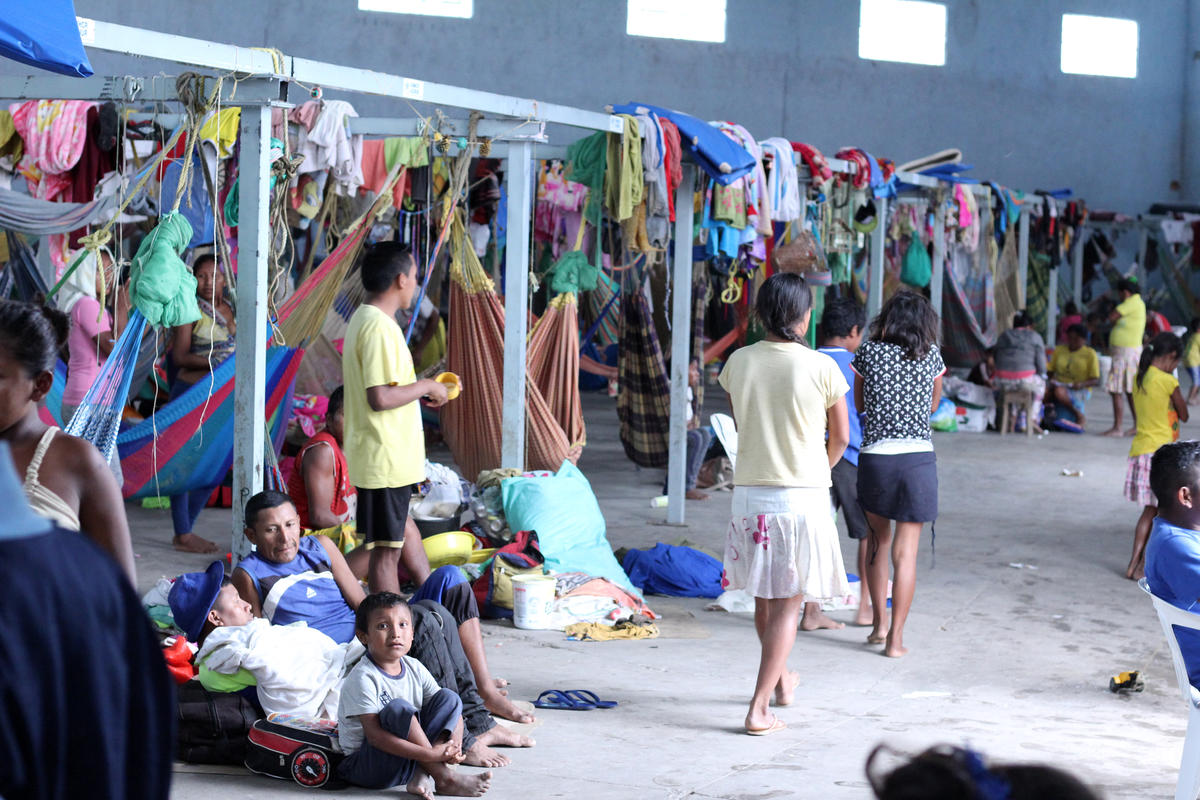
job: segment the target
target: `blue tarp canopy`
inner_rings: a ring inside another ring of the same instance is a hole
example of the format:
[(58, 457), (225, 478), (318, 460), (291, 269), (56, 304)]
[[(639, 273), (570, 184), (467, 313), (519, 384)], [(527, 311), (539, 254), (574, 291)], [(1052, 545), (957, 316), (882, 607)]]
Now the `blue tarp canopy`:
[(84, 50), (74, 10), (73, 0), (5, 0), (0, 5), (0, 55), (36, 67), (57, 73), (75, 77), (89, 77), (94, 72)]

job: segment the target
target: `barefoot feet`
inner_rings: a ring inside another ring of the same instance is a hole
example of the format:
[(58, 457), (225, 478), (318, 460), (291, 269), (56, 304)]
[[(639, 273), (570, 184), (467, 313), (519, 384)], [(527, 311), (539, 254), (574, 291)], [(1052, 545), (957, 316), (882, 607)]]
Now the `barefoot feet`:
[(815, 603), (806, 603), (799, 627), (801, 631), (812, 631), (820, 629), (839, 630), (844, 628), (844, 624), (833, 620), (821, 611), (819, 604)]
[[(450, 769), (447, 775), (436, 781), (436, 793), (464, 797), (479, 797), (486, 793), (490, 787), (492, 776), (491, 771), (475, 774), (467, 774)], [(432, 794), (427, 797), (432, 800)]]
[(893, 640), (892, 636), (889, 634), (886, 640), (884, 655), (891, 658), (900, 658), (904, 656), (908, 653), (908, 649), (902, 645), (899, 641)]
[(865, 603), (861, 602), (854, 619), (854, 625), (861, 627), (870, 626), (874, 624), (873, 609), (869, 601)]
[(537, 720), (534, 715), (519, 708), (507, 697), (495, 688), (493, 691), (485, 693), (481, 691), (485, 706), (492, 714), (517, 723), (532, 723)]
[(506, 756), (493, 750), (483, 742), (481, 738), (477, 738), (471, 748), (466, 751), (463, 763), (469, 766), (480, 767), (503, 767), (511, 764), (511, 760)]
[(526, 748), (533, 747), (536, 743), (534, 739), (528, 736), (522, 735), (502, 725), (498, 724), (477, 737), (477, 741), (481, 742), (490, 747), (503, 747)]
[(794, 700), (795, 690), (800, 683), (800, 672), (788, 670), (781, 678), (775, 689), (775, 704), (778, 706), (790, 706)]
[(434, 800), (434, 795), (435, 783), (432, 777), (421, 768), (417, 767), (414, 771), (412, 777), (406, 787), (407, 792), (418, 797), (424, 798), (424, 800)]
[(218, 548), (216, 544), (193, 533), (188, 533), (175, 536), (173, 540), (173, 545), (175, 549), (185, 552), (208, 554), (218, 552)]

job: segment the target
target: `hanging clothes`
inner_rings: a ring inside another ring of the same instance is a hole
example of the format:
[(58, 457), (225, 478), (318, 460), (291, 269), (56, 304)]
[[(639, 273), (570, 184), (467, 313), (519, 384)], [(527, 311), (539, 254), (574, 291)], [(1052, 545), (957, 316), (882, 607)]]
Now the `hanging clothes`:
[(804, 143), (792, 142), (791, 146), (794, 151), (799, 153), (810, 170), (812, 183), (820, 192), (825, 193), (833, 179), (834, 174), (823, 154), (816, 148)]
[(664, 133), (655, 114), (637, 116), (643, 139), (642, 144), (643, 177), (645, 185), (645, 229), (650, 245), (656, 248), (664, 248), (669, 238), (669, 209), (667, 176), (664, 167)]
[(764, 153), (772, 155), (772, 166), (767, 182), (767, 188), (771, 203), (771, 220), (786, 222), (801, 218), (802, 210), (795, 156), (790, 141), (775, 136), (760, 143)]
[[(747, 227), (753, 229), (754, 233), (760, 236), (772, 236), (771, 218), (772, 220), (771, 200), (767, 187), (765, 172), (762, 165), (763, 152), (756, 139), (741, 125), (725, 122), (711, 123), (744, 148), (754, 161), (751, 171), (739, 180), (744, 188), (746, 197)], [(750, 243), (755, 237), (743, 236), (743, 243)]]
[(682, 151), (679, 131), (675, 124), (668, 119), (660, 117), (658, 121), (663, 134), (664, 154), (664, 170), (667, 180), (667, 196), (669, 212), (669, 219), (672, 223), (676, 220), (675, 197), (676, 190), (682, 180), (682, 168), (681, 161)]
[(303, 172), (330, 170), (331, 179), (335, 182), (335, 193), (344, 196), (353, 196), (363, 183), (362, 166), (363, 136), (349, 133), (348, 119), (359, 115), (349, 102), (337, 100), (322, 101), (321, 111), (297, 151), (306, 158), (299, 168)]
[(623, 134), (607, 133), (607, 167), (604, 178), (605, 204), (614, 221), (621, 222), (631, 218), (642, 201), (644, 188), (641, 146), (641, 137), (637, 120), (632, 115), (622, 114), (625, 125)]
[(97, 104), (84, 101), (32, 100), (10, 106), (14, 127), (23, 140), (25, 152), (18, 168), (30, 184), (32, 195), (40, 199), (52, 200), (63, 194), (72, 184), (67, 174), (78, 162), (86, 142), (87, 112)]

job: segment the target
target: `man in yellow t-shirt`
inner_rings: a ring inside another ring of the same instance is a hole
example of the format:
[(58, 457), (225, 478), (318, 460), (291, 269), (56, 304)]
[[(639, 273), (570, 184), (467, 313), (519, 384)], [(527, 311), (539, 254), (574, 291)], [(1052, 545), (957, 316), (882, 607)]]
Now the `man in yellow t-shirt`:
[(1136, 432), (1137, 420), (1132, 397), (1146, 326), (1146, 307), (1141, 297), (1138, 283), (1130, 279), (1122, 279), (1118, 285), (1118, 291), (1121, 301), (1109, 317), (1110, 322), (1114, 323), (1109, 339), (1112, 362), (1104, 387), (1112, 397), (1114, 421), (1112, 428), (1105, 432), (1105, 436), (1121, 436), (1123, 423), (1122, 394), (1127, 399), (1133, 419), (1133, 426), (1125, 435), (1133, 436)]
[(369, 552), (368, 584), (371, 592), (399, 591), (398, 571), (413, 486), (425, 480), (425, 452), (419, 402), (438, 408), (447, 401), (447, 388), (433, 380), (417, 380), (403, 333), (396, 322), (397, 310), (410, 308), (418, 283), (415, 259), (407, 246), (394, 242), (383, 242), (372, 246), (363, 259), (360, 273), (367, 300), (352, 314), (344, 341), (343, 358), (345, 452), (349, 479), (357, 491), (357, 526)]
[(1091, 395), (1091, 388), (1099, 384), (1099, 359), (1095, 350), (1086, 345), (1087, 329), (1081, 324), (1072, 324), (1066, 331), (1067, 344), (1057, 346), (1048, 367), (1049, 382), (1044, 404), (1058, 409), (1060, 415), (1065, 411), (1074, 415), (1080, 428), (1086, 428), (1086, 403)]

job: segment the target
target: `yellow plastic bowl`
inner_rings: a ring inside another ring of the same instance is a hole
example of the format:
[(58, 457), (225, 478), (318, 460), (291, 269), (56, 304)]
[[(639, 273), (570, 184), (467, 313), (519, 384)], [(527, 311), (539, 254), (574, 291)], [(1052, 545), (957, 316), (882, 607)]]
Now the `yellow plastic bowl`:
[(496, 548), (480, 548), (472, 551), (468, 559), (469, 563), (482, 563), (488, 560), (496, 552)]
[(472, 534), (462, 531), (449, 531), (423, 539), (423, 543), (431, 568), (435, 568), (447, 565), (461, 565), (467, 563), (471, 556), (475, 546), (476, 540)]
[(455, 373), (449, 372), (444, 372), (437, 375), (434, 380), (446, 386), (448, 391), (448, 399), (453, 401), (461, 392), (461, 379)]

